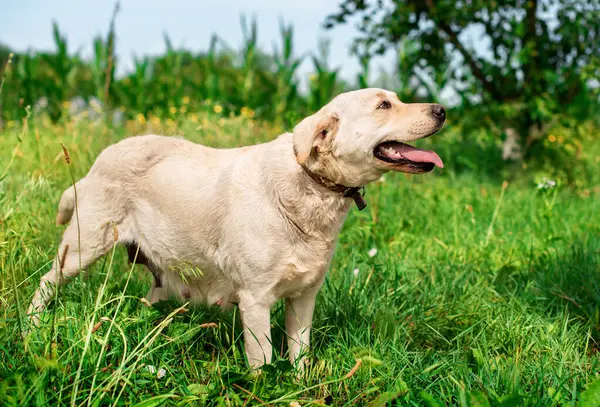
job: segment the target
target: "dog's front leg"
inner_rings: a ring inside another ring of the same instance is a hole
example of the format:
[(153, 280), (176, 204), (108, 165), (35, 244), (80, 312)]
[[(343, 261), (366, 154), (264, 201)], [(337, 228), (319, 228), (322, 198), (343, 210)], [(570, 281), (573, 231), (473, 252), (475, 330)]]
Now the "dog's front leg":
[(271, 364), (272, 350), (270, 323), (270, 304), (248, 292), (238, 293), (239, 305), (243, 326), (245, 349), (248, 361), (251, 367), (257, 368), (265, 364)]
[(286, 299), (286, 329), (288, 337), (288, 348), (290, 360), (293, 365), (297, 362), (297, 368), (302, 372), (309, 359), (304, 357), (304, 353), (308, 350), (310, 343), (310, 333), (316, 298), (321, 284), (318, 284), (297, 298)]

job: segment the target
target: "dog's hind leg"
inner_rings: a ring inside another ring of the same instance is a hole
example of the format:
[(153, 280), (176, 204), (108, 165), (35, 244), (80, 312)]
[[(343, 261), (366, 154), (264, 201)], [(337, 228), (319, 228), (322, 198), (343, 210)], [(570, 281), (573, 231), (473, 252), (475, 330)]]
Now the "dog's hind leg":
[[(81, 270), (85, 269), (100, 257), (108, 252), (118, 238), (118, 232), (111, 227), (110, 223), (100, 224), (97, 217), (99, 211), (90, 211), (91, 208), (80, 208), (79, 229), (77, 220), (73, 220), (65, 231), (57, 255), (54, 260), (50, 271), (41, 278), (40, 285), (33, 297), (28, 313), (33, 323), (37, 326), (40, 321), (39, 314), (46, 306), (55, 293), (56, 287), (77, 276)], [(94, 216), (86, 216), (91, 212)]]

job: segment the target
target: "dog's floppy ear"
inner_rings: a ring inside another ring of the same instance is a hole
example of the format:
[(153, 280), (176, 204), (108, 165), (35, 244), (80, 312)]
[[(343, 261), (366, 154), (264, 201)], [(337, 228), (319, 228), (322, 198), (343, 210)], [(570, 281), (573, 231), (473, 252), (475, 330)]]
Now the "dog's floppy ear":
[(319, 111), (311, 116), (305, 118), (293, 129), (293, 144), (298, 164), (304, 164), (312, 152), (314, 147), (326, 143), (330, 143), (337, 131), (339, 126), (339, 119), (337, 115), (324, 113)]

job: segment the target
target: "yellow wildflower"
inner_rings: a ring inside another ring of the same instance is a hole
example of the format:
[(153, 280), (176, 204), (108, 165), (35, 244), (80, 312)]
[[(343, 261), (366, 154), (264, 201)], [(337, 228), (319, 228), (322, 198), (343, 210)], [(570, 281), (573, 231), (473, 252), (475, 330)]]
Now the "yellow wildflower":
[(220, 114), (223, 110), (223, 108), (219, 105), (215, 105), (213, 108), (214, 112), (218, 114)]
[(188, 96), (184, 96), (181, 101), (182, 104), (186, 105), (190, 102), (190, 98)]
[(191, 114), (190, 119), (191, 122), (194, 123), (198, 123), (198, 115), (194, 113), (195, 114)]
[(146, 123), (146, 119), (144, 115), (140, 113), (139, 112), (136, 116), (136, 120), (141, 124), (145, 124)]
[(182, 114), (187, 112), (187, 106), (181, 106), (179, 110)]
[(557, 140), (556, 136), (555, 136), (551, 134), (550, 136), (549, 134), (548, 140), (553, 143)]
[(151, 119), (151, 123), (154, 125), (158, 126), (160, 123), (160, 118), (156, 116), (153, 116)]
[(70, 102), (68, 101), (63, 101), (61, 104), (63, 109), (68, 109), (70, 105)]
[(176, 114), (177, 112), (177, 108), (173, 106), (169, 108), (170, 113), (172, 114)]

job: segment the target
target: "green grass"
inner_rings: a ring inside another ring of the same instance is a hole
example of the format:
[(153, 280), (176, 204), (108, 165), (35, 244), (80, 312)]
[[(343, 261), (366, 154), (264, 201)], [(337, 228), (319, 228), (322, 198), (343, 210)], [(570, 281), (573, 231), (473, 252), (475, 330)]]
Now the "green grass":
[[(452, 128), (426, 142), (437, 146), (448, 168), (424, 175), (387, 174), (384, 181), (367, 187), (367, 209), (360, 213), (353, 208), (342, 231), (330, 273), (319, 295), (314, 320), (312, 366), (306, 378), (297, 381), (286, 360), (283, 306), (278, 303), (273, 310), (273, 339), (277, 361), (258, 378), (249, 377), (244, 358), (241, 326), (238, 313), (219, 314), (205, 307), (181, 313), (173, 302), (149, 309), (140, 301), (150, 285), (149, 275), (139, 267), (130, 268), (124, 248), (118, 247), (61, 291), (40, 329), (33, 332), (27, 343), (20, 338), (23, 315), (42, 274), (48, 271), (63, 229), (54, 225), (58, 198), (71, 181), (59, 142), (68, 147), (76, 180), (85, 174), (101, 148), (141, 129), (131, 122), (126, 130), (66, 122), (54, 127), (38, 120), (23, 128), (8, 129), (0, 138), (0, 173), (6, 171), (0, 187), (0, 406), (41, 405), (238, 405), (288, 405), (295, 400), (302, 405), (404, 405), (517, 406), (576, 405), (587, 385), (598, 378), (600, 326), (600, 222), (598, 178), (584, 181), (582, 188), (559, 187), (540, 191), (527, 172), (503, 185), (503, 178), (454, 169), (458, 148), (451, 143)], [(175, 126), (190, 139), (216, 146), (230, 146), (253, 143), (273, 137), (281, 130), (242, 118), (220, 119), (212, 115), (165, 125), (157, 122), (155, 131), (173, 133)], [(148, 370), (147, 364), (167, 371), (162, 379)], [(359, 358), (363, 364), (350, 378), (345, 377)], [(216, 327), (200, 327), (207, 322), (216, 322)], [(368, 256), (371, 248), (378, 248), (375, 257)]]

